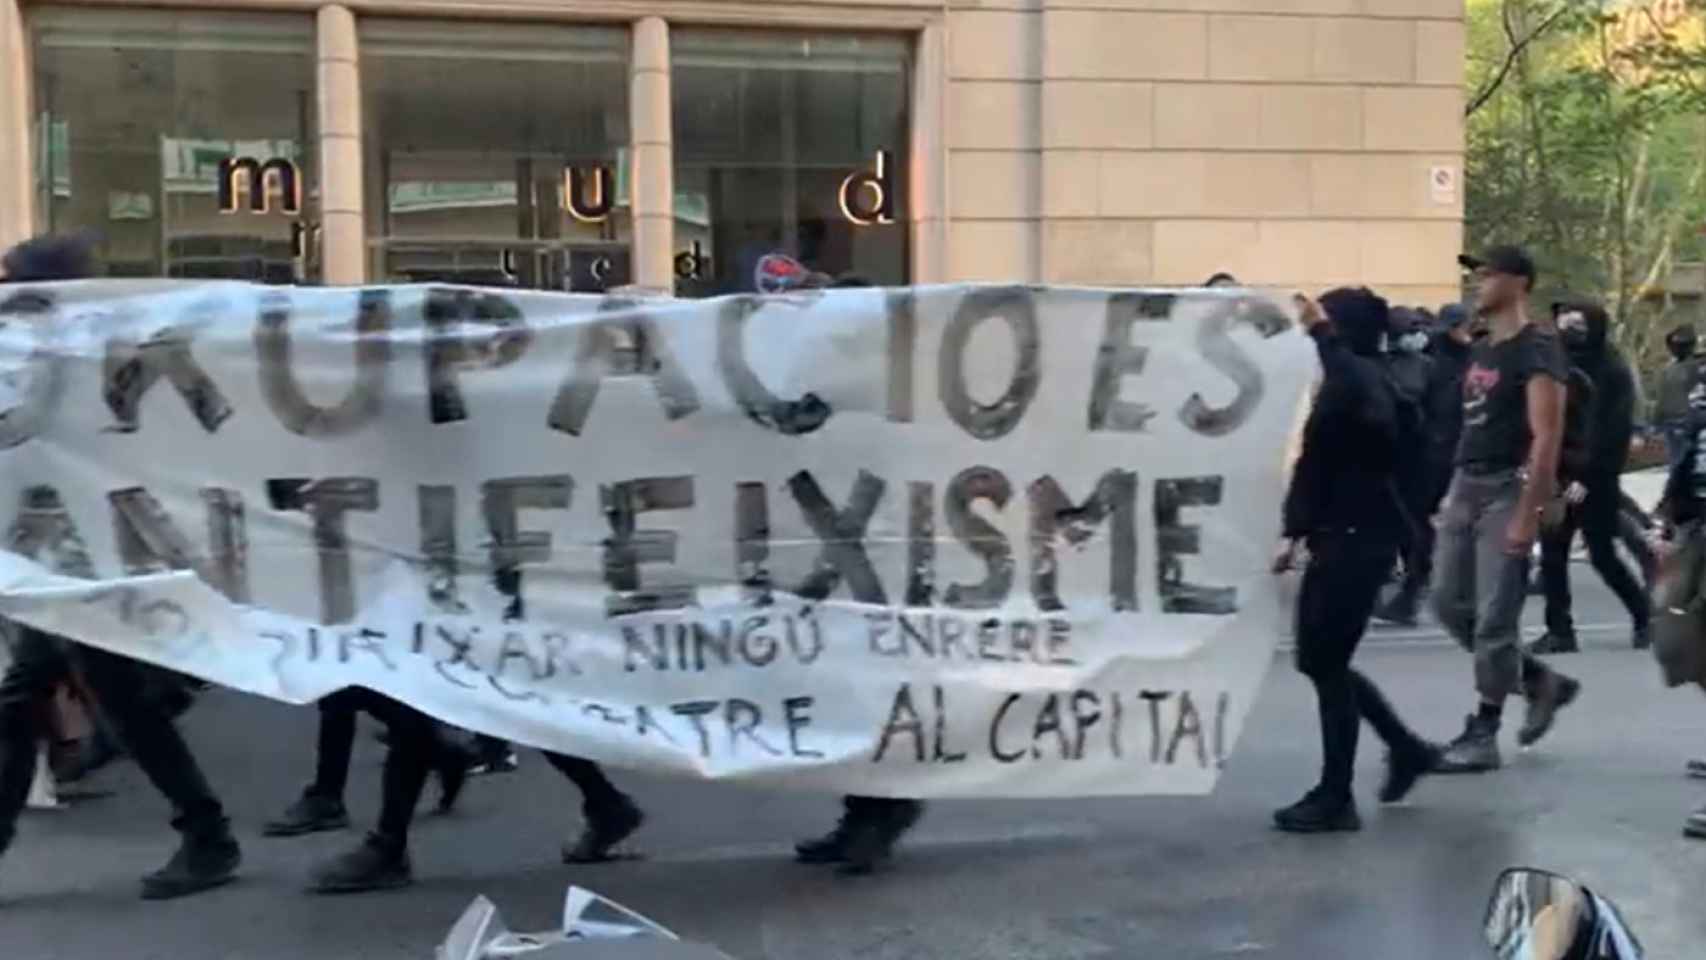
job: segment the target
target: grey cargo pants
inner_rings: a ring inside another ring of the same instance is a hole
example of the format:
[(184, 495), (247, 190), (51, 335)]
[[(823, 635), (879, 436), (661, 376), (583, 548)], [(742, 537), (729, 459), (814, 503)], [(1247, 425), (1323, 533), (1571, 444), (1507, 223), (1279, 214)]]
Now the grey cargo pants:
[(1506, 550), (1506, 531), (1522, 494), (1522, 478), (1517, 470), (1483, 474), (1456, 473), (1440, 518), (1435, 560), (1435, 612), (1441, 624), (1461, 646), (1475, 655), (1475, 687), (1485, 703), (1502, 704), (1511, 693), (1524, 692), (1550, 669), (1521, 649), (1520, 620), (1527, 593), (1529, 556), (1512, 556)]

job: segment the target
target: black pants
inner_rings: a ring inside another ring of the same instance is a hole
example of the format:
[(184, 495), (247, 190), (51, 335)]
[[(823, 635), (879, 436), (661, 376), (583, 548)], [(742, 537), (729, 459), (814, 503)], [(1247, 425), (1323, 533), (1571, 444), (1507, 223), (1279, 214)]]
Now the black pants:
[(1401, 586), (1402, 595), (1414, 598), (1420, 597), (1432, 579), (1433, 559), (1436, 546), (1436, 533), (1432, 520), (1432, 512), (1424, 513), (1417, 509), (1413, 531), (1404, 536), (1400, 551), (1404, 565), (1404, 577)]
[(1545, 597), (1545, 617), (1548, 631), (1555, 636), (1574, 636), (1569, 568), (1570, 547), (1578, 529), (1586, 545), (1591, 564), (1605, 583), (1620, 599), (1637, 627), (1645, 626), (1649, 618), (1649, 601), (1640, 583), (1618, 555), (1615, 544), (1621, 529), (1622, 496), (1618, 479), (1614, 476), (1589, 482), (1583, 503), (1568, 508), (1564, 518), (1556, 527), (1541, 531), (1541, 576)]
[(1403, 561), (1404, 575), (1399, 594), (1414, 601), (1420, 598), (1431, 582), (1437, 538), (1433, 518), (1440, 508), (1450, 484), (1450, 469), (1444, 472), (1443, 482), (1437, 482), (1408, 507), (1408, 522), (1404, 523), (1398, 552)]
[(223, 808), (168, 714), (150, 695), (142, 663), (20, 626), (12, 663), (0, 681), (0, 847), (11, 839), (35, 773), (38, 745), (46, 730), (45, 709), (56, 685), (68, 678), (75, 664), (124, 748), (174, 809), (173, 827), (190, 838), (219, 838), (228, 830)]
[[(349, 688), (323, 698), (318, 702), (319, 718), (315, 777), (307, 792), (318, 797), (341, 802), (344, 796), (356, 735), (357, 716), (368, 702), (371, 692), (357, 688)], [(440, 725), (433, 723), (431, 737), (430, 764), (434, 769), (459, 764), (465, 769), (471, 760), (470, 753), (447, 740)]]
[[(347, 698), (346, 702), (369, 713), (389, 728), (389, 745), (383, 773), (381, 810), (374, 837), (382, 844), (399, 848), (406, 847), (408, 832), (433, 763), (441, 748), (436, 721), (406, 704), (362, 688), (350, 688), (333, 695)], [(546, 751), (544, 755), (549, 763), (578, 787), (583, 796), (584, 809), (595, 813), (627, 802), (627, 798), (611, 782), (595, 762)]]
[(1361, 719), (1366, 719), (1394, 752), (1422, 749), (1421, 741), (1402, 721), (1377, 687), (1349, 664), (1364, 632), (1398, 548), (1392, 538), (1346, 533), (1311, 536), (1309, 543), (1311, 557), (1297, 601), (1296, 668), (1313, 682), (1317, 692), (1323, 757), (1319, 791), (1329, 800), (1349, 801)]

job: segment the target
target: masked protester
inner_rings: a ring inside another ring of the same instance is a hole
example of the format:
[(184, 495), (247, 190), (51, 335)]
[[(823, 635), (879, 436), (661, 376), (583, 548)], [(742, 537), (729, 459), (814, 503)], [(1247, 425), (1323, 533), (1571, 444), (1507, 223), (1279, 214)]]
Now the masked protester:
[(1534, 647), (1535, 652), (1573, 652), (1579, 648), (1570, 609), (1569, 550), (1578, 529), (1584, 538), (1592, 567), (1626, 607), (1633, 623), (1633, 645), (1640, 649), (1648, 645), (1650, 614), (1648, 596), (1614, 548), (1620, 531), (1623, 498), (1620, 483), (1634, 429), (1636, 391), (1634, 374), (1617, 349), (1607, 342), (1609, 319), (1604, 308), (1594, 302), (1560, 302), (1553, 306), (1553, 317), (1573, 368), (1592, 381), (1593, 399), (1582, 462), (1570, 465), (1563, 494), (1566, 502), (1561, 521), (1541, 534), (1541, 574), (1545, 594), (1547, 633)]
[(1361, 824), (1350, 789), (1361, 720), (1367, 719), (1389, 748), (1389, 773), (1380, 794), (1382, 802), (1400, 801), (1436, 762), (1437, 750), (1408, 729), (1372, 681), (1349, 665), (1405, 535), (1406, 509), (1398, 493), (1399, 447), (1423, 441), (1407, 434), (1400, 406), (1407, 401), (1396, 388), (1379, 349), (1388, 325), (1388, 303), (1365, 288), (1342, 288), (1325, 294), (1318, 305), (1301, 302), (1323, 369), (1322, 383), (1304, 430), (1302, 448), (1283, 507), (1284, 540), (1273, 564), (1276, 573), (1291, 568), (1306, 547), (1308, 559), (1296, 607), (1296, 666), (1317, 688), (1323, 760), (1319, 782), (1300, 801), (1273, 813), (1276, 828), (1290, 832), (1309, 833), (1358, 830)]
[(1697, 355), (1697, 337), (1693, 326), (1679, 326), (1667, 333), (1665, 343), (1673, 361), (1660, 373), (1653, 422), (1662, 432), (1666, 442), (1668, 465), (1674, 469), (1691, 439), (1689, 432), (1690, 416), (1689, 397), (1699, 378), (1700, 364)]
[(1532, 258), (1518, 247), (1498, 246), (1481, 257), (1461, 257), (1459, 263), (1476, 274), (1476, 312), (1487, 321), (1488, 335), (1473, 346), (1464, 388), (1464, 420), (1452, 486), (1439, 523), (1434, 606), (1440, 622), (1459, 644), (1474, 654), (1474, 682), (1479, 702), (1436, 769), (1452, 773), (1489, 771), (1501, 766), (1498, 738), (1505, 701), (1519, 691), (1528, 702), (1528, 713), (1516, 739), (1525, 747), (1538, 741), (1552, 728), (1558, 711), (1576, 699), (1580, 685), (1522, 650), (1519, 632), (1531, 550), (1539, 535), (1542, 509), (1553, 500), (1563, 436), (1567, 363), (1556, 335), (1532, 322), (1527, 311), (1537, 273)]
[[(1375, 619), (1406, 626), (1416, 625), (1420, 595), (1426, 588), (1432, 569), (1433, 533), (1430, 517), (1433, 511), (1433, 486), (1427, 445), (1419, 445), (1414, 449), (1398, 449), (1395, 482), (1402, 496), (1405, 513), (1404, 536), (1399, 549), (1404, 574), (1397, 591), (1390, 600), (1377, 609)], [(1427, 352), (1432, 322), (1427, 314), (1415, 308), (1393, 308), (1390, 312), (1386, 366), (1395, 387), (1424, 424), (1431, 412), (1427, 401), (1435, 362)]]
[[(43, 734), (44, 708), (55, 689), (75, 670), (91, 690), (127, 752), (174, 808), (173, 826), (182, 836), (181, 846), (164, 867), (142, 878), (143, 898), (168, 899), (198, 892), (231, 881), (242, 858), (221, 804), (154, 690), (144, 664), (17, 624), (13, 660), (0, 681), (0, 854), (10, 844), (36, 769), (38, 746)], [(87, 238), (36, 238), (9, 251), (0, 262), (6, 284), (72, 280), (93, 276), (94, 257)], [(34, 290), (13, 292), (0, 285), (0, 302), (15, 318), (42, 322), (51, 318), (51, 294)], [(43, 491), (25, 491), (25, 499), (44, 497)]]
[(1409, 627), (1417, 624), (1421, 602), (1432, 578), (1436, 533), (1432, 518), (1438, 513), (1450, 484), (1456, 450), (1463, 424), (1462, 396), (1464, 376), (1468, 366), (1473, 327), (1467, 310), (1461, 304), (1448, 304), (1439, 311), (1429, 342), (1430, 363), (1424, 397), (1426, 444), (1422, 505), (1417, 511), (1417, 542), (1406, 554), (1406, 575), (1397, 593), (1376, 612), (1376, 619)]

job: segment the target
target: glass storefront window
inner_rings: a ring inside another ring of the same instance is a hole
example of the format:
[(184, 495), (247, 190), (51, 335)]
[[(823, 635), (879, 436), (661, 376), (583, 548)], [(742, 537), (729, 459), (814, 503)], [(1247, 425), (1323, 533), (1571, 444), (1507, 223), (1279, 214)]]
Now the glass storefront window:
[(854, 274), (878, 284), (905, 284), (909, 274), (905, 172), (909, 129), (910, 43), (900, 36), (768, 33), (715, 29), (676, 28), (671, 31), (677, 287), (684, 296), (753, 290), (758, 260), (771, 253), (787, 254), (812, 270), (835, 276)]
[(312, 19), (306, 15), (31, 7), (26, 9), (33, 48), (38, 227), (54, 232), (91, 230), (110, 275), (234, 278), (283, 283), (311, 281), (318, 276), (314, 238), (317, 151)]
[(435, 280), (555, 289), (597, 290), (630, 282), (632, 225), (627, 191), (629, 37), (624, 28), (362, 19), (359, 24), (364, 92), (366, 214), (372, 259), (370, 274), (375, 281)]

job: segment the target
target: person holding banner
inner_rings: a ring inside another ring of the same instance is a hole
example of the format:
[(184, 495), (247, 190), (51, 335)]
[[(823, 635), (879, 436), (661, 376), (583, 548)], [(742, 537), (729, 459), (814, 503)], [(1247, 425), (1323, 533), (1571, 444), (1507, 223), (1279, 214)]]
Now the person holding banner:
[[(314, 779), (281, 815), (263, 826), (263, 835), (270, 837), (291, 837), (345, 828), (349, 820), (343, 799), (356, 733), (356, 724), (361, 698), (347, 689), (323, 698), (318, 703), (319, 718)], [(440, 778), (442, 791), (438, 807), (439, 812), (446, 813), (453, 809), (469, 774), (474, 758), (472, 752), (448, 740), (439, 726), (433, 725), (433, 764)]]
[[(405, 703), (364, 688), (348, 688), (333, 695), (344, 699), (339, 708), (364, 711), (386, 725), (388, 748), (381, 783), (381, 807), (378, 822), (358, 846), (323, 863), (313, 871), (309, 892), (328, 894), (353, 893), (404, 887), (413, 883), (412, 865), (408, 852), (408, 834), (430, 771), (443, 755), (442, 735), (435, 720)], [(547, 761), (582, 791), (585, 826), (576, 844), (563, 848), (564, 863), (592, 863), (610, 860), (612, 850), (641, 826), (645, 816), (629, 797), (613, 785), (593, 761), (544, 751)]]
[[(141, 879), (144, 899), (173, 899), (224, 884), (234, 878), (242, 856), (220, 802), (165, 708), (149, 692), (144, 666), (137, 661), (20, 625), (11, 663), (0, 682), (0, 855), (10, 844), (35, 775), (46, 706), (57, 687), (77, 671), (94, 694), (126, 750), (174, 809), (172, 824), (182, 835), (181, 846), (165, 866)], [(47, 282), (88, 278), (93, 275), (93, 257), (87, 239), (41, 237), (17, 246), (0, 259), (0, 283)], [(7, 298), (0, 287), (7, 313), (52, 316), (51, 303), (41, 294), (27, 291)], [(65, 556), (71, 575), (93, 576), (92, 565), (77, 543)], [(49, 487), (25, 490), (24, 497), (59, 500)]]
[(1323, 371), (1322, 383), (1304, 430), (1303, 446), (1284, 504), (1284, 541), (1275, 562), (1276, 573), (1292, 568), (1306, 548), (1308, 557), (1296, 609), (1296, 667), (1313, 682), (1317, 692), (1323, 754), (1320, 781), (1299, 802), (1274, 812), (1275, 827), (1288, 832), (1309, 833), (1358, 830), (1361, 824), (1351, 790), (1360, 722), (1366, 718), (1389, 747), (1389, 768), (1380, 801), (1399, 802), (1434, 764), (1437, 750), (1408, 728), (1373, 682), (1350, 665), (1405, 536), (1406, 508), (1397, 483), (1398, 445), (1421, 439), (1406, 435), (1402, 422), (1411, 421), (1411, 433), (1420, 428), (1419, 419), (1400, 415), (1401, 397), (1378, 355), (1390, 312), (1386, 301), (1365, 288), (1342, 288), (1325, 293), (1318, 304), (1299, 296), (1304, 322), (1315, 340)]
[[(837, 864), (841, 874), (852, 876), (865, 875), (873, 872), (891, 857), (896, 844), (923, 816), (925, 804), (916, 799), (848, 795), (843, 797), (843, 813), (836, 825), (828, 834), (796, 843), (796, 861), (805, 864)], [(867, 288), (873, 285), (867, 278), (849, 274), (828, 283), (830, 288)], [(822, 282), (814, 282), (811, 286), (822, 286)]]

